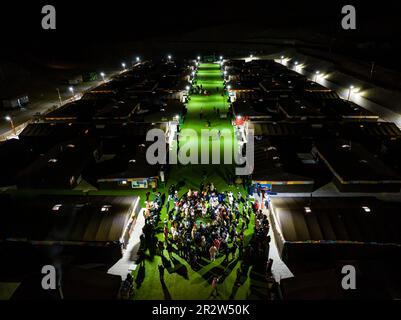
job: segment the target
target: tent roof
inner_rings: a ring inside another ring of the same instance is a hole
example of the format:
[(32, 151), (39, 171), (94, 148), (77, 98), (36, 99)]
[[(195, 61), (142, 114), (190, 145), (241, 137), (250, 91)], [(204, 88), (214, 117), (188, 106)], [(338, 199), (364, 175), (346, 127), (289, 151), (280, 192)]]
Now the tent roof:
[[(302, 198), (286, 197), (284, 198), (273, 198), (271, 203), (274, 211), (274, 216), (278, 223), (280, 231), (285, 241), (294, 242), (321, 241), (345, 241), (366, 243), (393, 244), (401, 245), (401, 235), (399, 231), (401, 228), (401, 217), (399, 214), (399, 203), (391, 202), (384, 202), (371, 198), (343, 198), (333, 197), (311, 198)], [(304, 207), (309, 207), (311, 212), (307, 213)], [(370, 208), (370, 212), (365, 212), (364, 207)]]
[(33, 198), (17, 198), (1, 195), (0, 200), (0, 205), (2, 209), (2, 214), (0, 218), (0, 235), (2, 239), (25, 239), (29, 241), (38, 241), (105, 242), (118, 241), (121, 237), (138, 197), (78, 196), (40, 196)]

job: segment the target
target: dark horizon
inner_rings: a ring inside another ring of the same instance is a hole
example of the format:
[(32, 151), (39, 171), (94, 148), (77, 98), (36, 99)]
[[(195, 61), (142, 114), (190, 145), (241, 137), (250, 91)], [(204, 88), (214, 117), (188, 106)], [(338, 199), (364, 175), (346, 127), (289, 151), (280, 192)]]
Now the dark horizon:
[[(233, 24), (254, 27), (260, 29), (306, 28), (325, 33), (331, 33), (337, 36), (348, 37), (352, 36), (361, 37), (368, 35), (373, 37), (390, 38), (400, 36), (401, 24), (398, 18), (398, 12), (399, 4), (392, 1), (382, 1), (380, 6), (365, 2), (352, 2), (357, 10), (357, 30), (344, 32), (341, 28), (341, 7), (347, 3), (336, 1), (325, 2), (319, 1), (298, 2), (290, 1), (281, 1), (275, 4), (268, 1), (263, 3), (247, 2), (246, 6), (239, 4), (225, 2), (211, 5), (203, 2), (188, 4), (157, 3), (157, 7), (152, 3), (129, 3), (118, 1), (112, 5), (101, 2), (88, 1), (84, 4), (76, 1), (52, 2), (57, 12), (57, 29), (51, 31), (41, 29), (41, 9), (44, 3), (36, 2), (22, 3), (18, 0), (8, 4), (4, 5), (0, 15), (0, 25), (2, 32), (3, 43), (11, 43), (17, 48), (23, 48), (27, 43), (34, 48), (38, 45), (50, 48), (55, 44), (60, 45), (72, 42), (78, 44), (90, 43), (119, 42), (127, 40), (134, 41), (163, 36), (178, 35), (193, 30), (222, 25)], [(383, 31), (392, 33), (387, 35)]]
[[(84, 3), (76, 1), (54, 1), (50, 3), (57, 8), (57, 30), (42, 30), (41, 25), (43, 1), (24, 3), (18, 0), (8, 4), (3, 4), (0, 16), (0, 25), (2, 36), (2, 49), (0, 53), (0, 62), (23, 63), (43, 63), (43, 61), (56, 61), (78, 63), (92, 60), (98, 51), (109, 46), (111, 51), (119, 52), (118, 46), (132, 47), (136, 48), (141, 45), (136, 51), (144, 54), (155, 44), (164, 41), (191, 41), (196, 42), (211, 39), (231, 42), (266, 37), (265, 42), (272, 36), (300, 40), (327, 47), (331, 43), (333, 52), (374, 60), (397, 67), (399, 63), (396, 57), (400, 55), (401, 22), (398, 18), (398, 10), (399, 4), (393, 1), (382, 1), (380, 6), (365, 2), (351, 2), (357, 8), (357, 30), (346, 31), (341, 28), (341, 8), (345, 3), (338, 1), (323, 2), (319, 1), (297, 2), (291, 1), (269, 2), (249, 2), (245, 5), (241, 3), (224, 2), (214, 3), (202, 2), (189, 4), (184, 2), (174, 3), (128, 3), (119, 1), (108, 4), (91, 0)], [(243, 30), (242, 34), (229, 32), (232, 29)], [(210, 51), (211, 45), (205, 45), (205, 52)], [(121, 52), (121, 59), (129, 52)], [(202, 39), (198, 39), (198, 34), (202, 34)]]

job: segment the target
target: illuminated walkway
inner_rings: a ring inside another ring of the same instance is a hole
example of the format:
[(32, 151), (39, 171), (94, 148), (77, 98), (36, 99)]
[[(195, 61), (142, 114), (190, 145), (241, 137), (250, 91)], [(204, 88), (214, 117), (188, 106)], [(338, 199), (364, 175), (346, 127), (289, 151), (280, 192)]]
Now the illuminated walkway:
[[(187, 106), (187, 114), (183, 125), (180, 129), (194, 129), (200, 135), (202, 129), (206, 129), (207, 120), (209, 120), (212, 129), (222, 130), (226, 129), (233, 133), (233, 129), (229, 120), (223, 116), (228, 112), (227, 96), (224, 93), (224, 86), (219, 64), (201, 64), (196, 79), (198, 85), (210, 93), (207, 95), (191, 95), (191, 99)], [(203, 177), (204, 169), (207, 173), (207, 180), (213, 182), (216, 187), (224, 190), (228, 190), (226, 181), (229, 173), (233, 172), (233, 165), (196, 165), (178, 166), (172, 166), (169, 182), (175, 184), (179, 181), (183, 180), (186, 184), (186, 189), (190, 188), (199, 189), (199, 185)], [(123, 257), (113, 266), (109, 269), (108, 273), (121, 276), (124, 280), (128, 272), (135, 270), (137, 266), (135, 263), (138, 258), (137, 254), (140, 243), (140, 237), (144, 223), (144, 218), (142, 212), (138, 216), (136, 223), (135, 228)], [(211, 142), (198, 140), (199, 141), (188, 141), (184, 144), (196, 144), (200, 147), (201, 143), (208, 143), (210, 147), (210, 152), (217, 152), (212, 150), (213, 146)], [(201, 120), (199, 115), (202, 110), (203, 116)], [(219, 114), (216, 112), (219, 108)]]
[(143, 213), (143, 208), (139, 213), (135, 222), (135, 226), (134, 230), (131, 235), (129, 242), (125, 251), (122, 258), (114, 265), (108, 270), (108, 273), (114, 275), (118, 275), (122, 277), (124, 281), (128, 273), (135, 270), (137, 266), (135, 262), (136, 262), (139, 257), (137, 254), (140, 246), (140, 236), (142, 233), (142, 229), (145, 224), (145, 221)]
[[(182, 258), (174, 252), (170, 258), (165, 251), (163, 258), (147, 251), (143, 263), (138, 264), (133, 274), (135, 281), (135, 291), (134, 300), (153, 299), (193, 299), (206, 300), (211, 299), (211, 279), (215, 276), (221, 277), (218, 300), (237, 299), (241, 300), (252, 299), (267, 299), (268, 289), (264, 274), (257, 271), (252, 267), (248, 268), (247, 275), (240, 286), (236, 286), (237, 270), (242, 262), (236, 258), (224, 264), (224, 255), (219, 255), (215, 261), (211, 262), (207, 259), (200, 259), (198, 268), (194, 269)], [(207, 120), (209, 120), (212, 128), (220, 130), (227, 129), (233, 134), (233, 129), (229, 119), (225, 118), (228, 109), (227, 96), (223, 94), (223, 80), (219, 64), (201, 64), (195, 80), (197, 84), (208, 91), (209, 95), (192, 94), (187, 107), (187, 114), (181, 130), (188, 128), (195, 129), (199, 134), (201, 129), (206, 128)], [(241, 192), (245, 195), (244, 190), (236, 186), (227, 184), (227, 178), (234, 173), (234, 165), (179, 165), (171, 166), (169, 185), (181, 181), (186, 184), (180, 190), (180, 195), (190, 188), (198, 190), (206, 172), (205, 182), (213, 182), (216, 188), (223, 191)], [(163, 239), (163, 222), (166, 217), (166, 209), (162, 208), (158, 237), (159, 241)], [(245, 244), (251, 239), (253, 232), (253, 218), (245, 234)], [(167, 265), (163, 281), (160, 280), (158, 268), (160, 264)], [(190, 140), (182, 143), (196, 144), (201, 142), (199, 137), (198, 141)], [(199, 117), (202, 109), (203, 117)], [(228, 143), (234, 143), (233, 139)], [(210, 143), (211, 148), (215, 147)]]
[[(268, 209), (263, 209), (263, 213), (269, 218), (270, 226), (269, 236), (271, 237), (270, 247), (269, 254), (269, 258), (273, 259), (272, 272), (274, 279), (278, 282), (282, 281), (281, 280), (294, 277), (293, 273), (290, 270), (281, 258), (277, 247), (274, 230), (276, 227), (275, 222), (272, 218)], [(260, 203), (262, 203), (261, 198), (255, 192), (254, 197)]]
[[(220, 138), (220, 144), (212, 143), (212, 140), (207, 141), (200, 138), (201, 130), (206, 129), (228, 130), (231, 135), (231, 139), (227, 139), (225, 142), (233, 147), (233, 128), (229, 119), (226, 118), (228, 109), (227, 97), (224, 93), (224, 85), (220, 65), (215, 63), (203, 63), (199, 66), (195, 81), (196, 85), (200, 86), (208, 92), (208, 95), (200, 94), (191, 94), (190, 100), (187, 106), (187, 113), (183, 124), (180, 130), (191, 129), (196, 131), (199, 138), (196, 140), (180, 141), (180, 149), (184, 146), (198, 148), (200, 157), (200, 149), (202, 144), (209, 144), (209, 158), (211, 159), (212, 152), (220, 152), (216, 149), (220, 147), (221, 163), (223, 163), (223, 147), (224, 140)], [(208, 181), (212, 181), (218, 189), (225, 190), (227, 186), (227, 181), (234, 172), (234, 165), (229, 164), (225, 165), (200, 165), (172, 166), (171, 171), (171, 177), (170, 181), (179, 180), (185, 180), (188, 187), (199, 189), (199, 185), (205, 172), (206, 172)], [(210, 127), (207, 126), (209, 121)]]

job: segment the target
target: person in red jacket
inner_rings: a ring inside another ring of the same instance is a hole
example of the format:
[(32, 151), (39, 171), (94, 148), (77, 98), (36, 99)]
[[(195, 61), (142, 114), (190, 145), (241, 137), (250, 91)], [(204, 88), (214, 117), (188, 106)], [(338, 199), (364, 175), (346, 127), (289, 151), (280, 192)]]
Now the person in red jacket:
[(216, 247), (217, 251), (219, 251), (221, 242), (220, 241), (219, 239), (215, 239), (214, 242), (214, 246)]
[(257, 200), (256, 200), (254, 205), (255, 211), (256, 213), (259, 209), (259, 204)]

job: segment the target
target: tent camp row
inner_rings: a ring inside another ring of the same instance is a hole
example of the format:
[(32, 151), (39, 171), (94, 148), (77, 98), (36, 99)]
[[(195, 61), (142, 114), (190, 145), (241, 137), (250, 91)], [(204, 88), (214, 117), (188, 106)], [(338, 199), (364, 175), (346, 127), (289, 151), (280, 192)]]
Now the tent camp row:
[(273, 197), (270, 204), (271, 212), (271, 218), (274, 222), (275, 236), (279, 251), (284, 261), (290, 265), (296, 264), (300, 261), (314, 260), (365, 259), (392, 259), (401, 260), (401, 217), (399, 213), (400, 203), (382, 201), (368, 197), (341, 197), (315, 197), (311, 198), (297, 197)]

